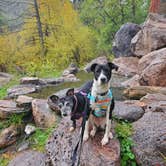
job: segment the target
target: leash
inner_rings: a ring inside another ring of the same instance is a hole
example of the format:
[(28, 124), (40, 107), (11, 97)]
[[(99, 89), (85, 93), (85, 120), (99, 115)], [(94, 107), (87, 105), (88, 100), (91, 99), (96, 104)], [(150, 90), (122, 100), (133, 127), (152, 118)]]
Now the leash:
[[(83, 113), (84, 111), (85, 113), (82, 120), (81, 129), (81, 133), (78, 141), (74, 149), (72, 157), (72, 165), (70, 166), (75, 166), (76, 160), (78, 161), (77, 162), (76, 166), (79, 166), (80, 162), (81, 151), (82, 149), (83, 138), (85, 127), (86, 120), (87, 114), (88, 102), (86, 96), (85, 99), (85, 105)], [(77, 153), (79, 149), (78, 160), (77, 160)]]

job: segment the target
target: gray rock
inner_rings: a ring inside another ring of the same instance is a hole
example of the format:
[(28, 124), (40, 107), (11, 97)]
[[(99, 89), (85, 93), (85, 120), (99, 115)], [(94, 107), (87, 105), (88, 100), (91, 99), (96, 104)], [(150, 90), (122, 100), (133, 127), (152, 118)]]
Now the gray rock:
[(121, 83), (121, 85), (125, 87), (129, 87), (140, 86), (139, 81), (139, 75), (137, 74), (135, 75), (131, 78)]
[(160, 151), (160, 148), (157, 147), (159, 142), (164, 148), (166, 145), (166, 141), (163, 139), (157, 140), (163, 135), (165, 135), (163, 138), (166, 136), (166, 114), (163, 112), (157, 112), (147, 111), (142, 118), (137, 121), (133, 123), (133, 128), (134, 132), (132, 137), (134, 142), (133, 149), (133, 151), (135, 154), (138, 165), (147, 165), (145, 166), (159, 165), (163, 166), (165, 165), (165, 161), (161, 154), (166, 155), (166, 154), (163, 154), (163, 150)]
[(132, 56), (134, 55), (131, 50), (130, 45), (132, 39), (137, 33), (138, 32), (142, 29), (141, 28), (139, 25), (132, 23), (127, 23), (123, 25), (122, 26), (117, 32), (115, 35), (115, 40), (114, 38), (113, 46), (112, 50), (115, 56), (115, 57), (128, 56)]
[(38, 85), (39, 83), (39, 78), (37, 77), (24, 77), (20, 79), (20, 84), (33, 84)]
[(13, 76), (7, 73), (0, 72), (0, 87), (4, 85), (10, 81), (13, 77)]
[(33, 98), (25, 95), (21, 95), (17, 97), (19, 98), (16, 99), (17, 106), (22, 107), (31, 107), (31, 105)]
[(12, 159), (8, 165), (9, 166), (45, 166), (45, 155), (43, 153), (35, 151), (29, 150), (28, 151), (24, 151), (20, 153), (17, 155), (16, 156), (14, 159)]
[(66, 76), (70, 74), (74, 74), (74, 75), (79, 71), (78, 67), (74, 64), (70, 64), (68, 68), (64, 70), (62, 76)]
[(44, 78), (39, 80), (40, 84), (49, 85), (56, 85), (64, 82), (64, 79), (60, 77), (61, 78)]
[(28, 149), (30, 145), (31, 144), (27, 141), (28, 142), (22, 142), (22, 143), (18, 145), (17, 150), (17, 152), (20, 152)]
[(24, 130), (27, 135), (29, 135), (35, 132), (36, 131), (36, 127), (30, 124), (28, 124), (25, 126), (25, 130)]
[(41, 99), (34, 99), (32, 102), (32, 111), (35, 122), (36, 125), (40, 127), (53, 127), (51, 126), (55, 125), (56, 120), (56, 116), (55, 115), (49, 107), (47, 103), (47, 100)]
[(133, 122), (137, 120), (142, 117), (145, 111), (139, 106), (132, 103), (127, 103), (119, 101), (116, 101), (115, 103), (115, 107), (113, 111), (113, 115), (117, 118), (119, 119), (128, 120), (129, 122)]
[[(46, 146), (47, 160), (46, 160), (48, 165), (57, 166), (67, 166), (71, 165), (71, 158), (73, 151), (74, 148), (77, 143), (80, 134), (79, 128), (75, 128), (77, 129), (73, 132), (70, 132), (69, 129), (70, 123), (71, 123), (69, 118), (64, 118), (61, 122), (58, 127), (53, 133), (48, 142)], [(80, 165), (83, 166), (119, 166), (120, 164), (120, 146), (119, 141), (115, 138), (111, 140), (110, 141), (106, 146), (102, 147), (101, 143), (101, 139), (102, 139), (104, 133), (102, 132), (97, 132), (94, 138), (92, 139), (90, 138), (87, 142), (83, 143)]]

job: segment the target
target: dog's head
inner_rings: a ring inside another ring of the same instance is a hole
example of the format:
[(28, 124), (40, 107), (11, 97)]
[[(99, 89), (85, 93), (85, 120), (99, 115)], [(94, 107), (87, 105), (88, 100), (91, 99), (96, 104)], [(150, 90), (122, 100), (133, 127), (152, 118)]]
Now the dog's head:
[(105, 64), (92, 64), (91, 69), (91, 70), (94, 74), (95, 79), (99, 85), (107, 84), (110, 80), (111, 79), (112, 71), (112, 70), (116, 70), (116, 71), (118, 70), (118, 66), (113, 63), (109, 62)]
[(60, 110), (61, 114), (62, 117), (70, 115), (72, 111), (74, 103), (73, 101), (74, 89), (73, 87), (72, 89), (70, 89), (66, 92), (66, 96), (64, 97), (59, 98), (58, 96), (54, 95), (54, 99), (53, 102), (57, 104), (55, 105), (57, 105), (59, 110)]

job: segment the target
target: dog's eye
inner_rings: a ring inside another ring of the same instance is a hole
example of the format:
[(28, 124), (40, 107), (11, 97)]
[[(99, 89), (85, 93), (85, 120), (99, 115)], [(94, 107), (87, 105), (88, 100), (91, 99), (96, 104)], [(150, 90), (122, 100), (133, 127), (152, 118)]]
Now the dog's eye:
[(70, 106), (70, 103), (68, 102), (67, 101), (66, 106)]
[(61, 103), (57, 105), (60, 107), (58, 108), (62, 108), (63, 104)]

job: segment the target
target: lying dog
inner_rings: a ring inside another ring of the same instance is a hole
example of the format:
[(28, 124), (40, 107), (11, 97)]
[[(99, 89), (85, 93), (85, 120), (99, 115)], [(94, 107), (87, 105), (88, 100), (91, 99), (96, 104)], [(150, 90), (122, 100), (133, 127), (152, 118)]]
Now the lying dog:
[(104, 136), (101, 142), (103, 146), (109, 142), (109, 137), (112, 138), (112, 133), (110, 133), (111, 124), (112, 112), (114, 108), (114, 100), (112, 96), (112, 93), (110, 89), (110, 83), (112, 72), (113, 69), (117, 70), (118, 68), (119, 67), (110, 62), (106, 64), (94, 64), (91, 66), (91, 70), (94, 74), (94, 79), (91, 92), (91, 95), (89, 96), (90, 100), (90, 106), (92, 110), (92, 112), (86, 122), (85, 126), (85, 130), (83, 140), (86, 141), (89, 137), (89, 123), (91, 123), (93, 128), (92, 129), (90, 133), (91, 136), (94, 137), (98, 127), (105, 128), (105, 131)]
[(60, 97), (54, 95), (54, 101), (58, 106), (61, 112), (61, 115), (62, 117), (70, 115), (71, 116), (72, 126), (70, 127), (70, 131), (74, 131), (76, 127), (76, 120), (84, 116), (85, 112), (84, 111), (86, 103), (84, 102), (87, 102), (87, 109), (86, 107), (87, 113), (87, 117), (88, 117), (90, 113), (89, 100), (87, 99), (87, 95), (90, 91), (92, 86), (93, 81), (89, 81), (80, 88), (80, 90), (75, 93), (74, 90), (74, 88), (70, 89), (66, 92), (66, 96), (61, 98), (58, 98)]

